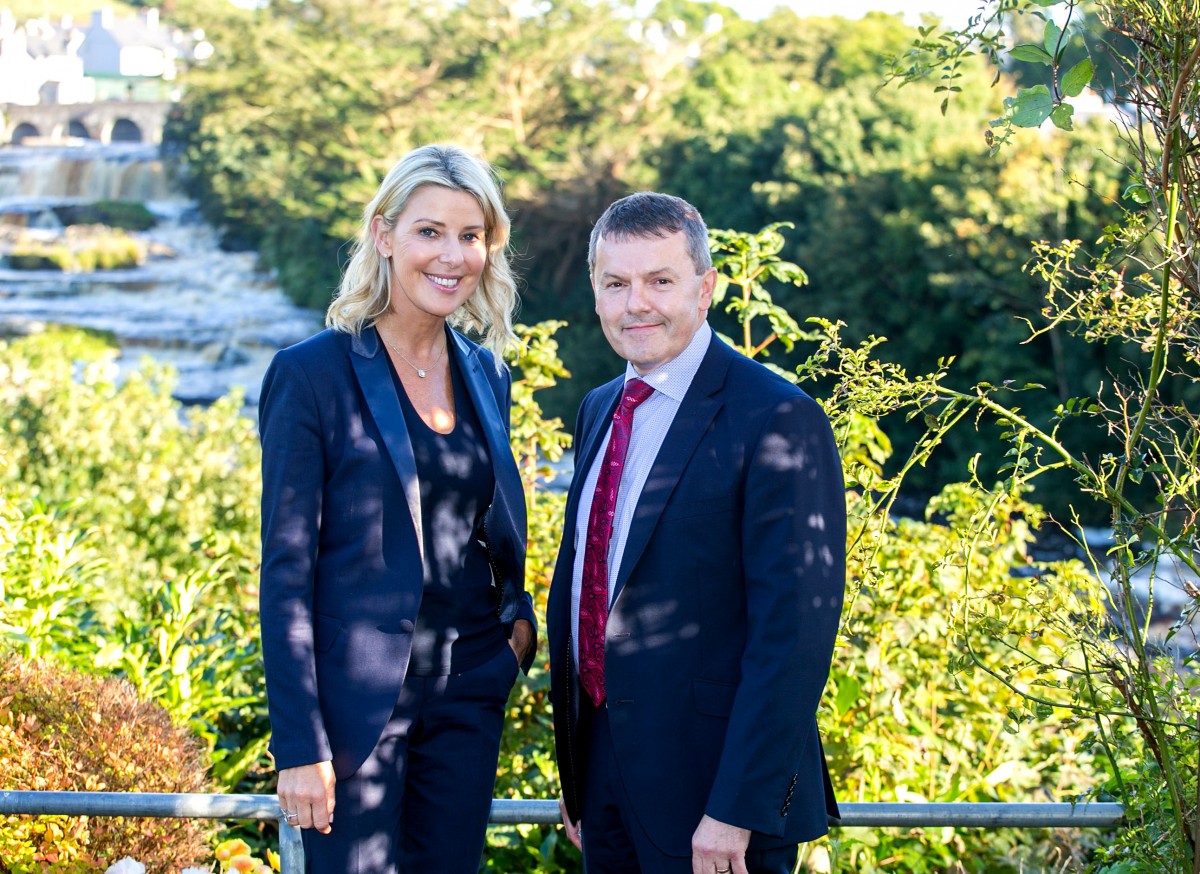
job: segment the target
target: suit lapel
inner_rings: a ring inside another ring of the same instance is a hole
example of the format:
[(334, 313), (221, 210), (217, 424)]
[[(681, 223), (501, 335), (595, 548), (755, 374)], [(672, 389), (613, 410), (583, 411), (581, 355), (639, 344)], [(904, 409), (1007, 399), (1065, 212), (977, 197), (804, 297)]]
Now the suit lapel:
[(382, 349), (376, 329), (368, 327), (352, 338), (350, 355), (353, 368), (369, 410), (379, 430), (390, 457), (400, 479), (415, 530), (417, 543), (423, 559), (423, 525), (420, 502), (420, 492), (414, 453), (386, 357), (377, 353)]
[(617, 405), (624, 382), (623, 377), (596, 389), (596, 413), (592, 422), (582, 422), (583, 427), (579, 429), (582, 437), (582, 445), (576, 447), (574, 470), (566, 511), (566, 524), (572, 532), (587, 475), (603, 442), (610, 422)]
[(580, 440), (575, 450), (574, 469), (564, 514), (564, 529), (556, 573), (560, 567), (567, 574), (568, 582), (573, 569), (575, 546), (575, 526), (587, 474), (602, 444), (607, 428), (618, 402), (623, 381), (623, 377), (595, 389), (595, 414), (581, 409), (582, 419), (575, 430)]
[(448, 340), (455, 355), (467, 389), (484, 430), (493, 466), (497, 492), (512, 495), (522, 494), (523, 487), (514, 464), (500, 463), (513, 453), (506, 428), (509, 411), (500, 409), (500, 403), (484, 370), (485, 364), (462, 336), (448, 329)]
[(712, 421), (724, 403), (721, 394), (732, 353), (715, 335), (664, 439), (638, 500), (626, 539), (621, 564), (614, 586), (613, 601), (618, 597), (650, 539), (666, 504), (681, 478), (684, 470)]

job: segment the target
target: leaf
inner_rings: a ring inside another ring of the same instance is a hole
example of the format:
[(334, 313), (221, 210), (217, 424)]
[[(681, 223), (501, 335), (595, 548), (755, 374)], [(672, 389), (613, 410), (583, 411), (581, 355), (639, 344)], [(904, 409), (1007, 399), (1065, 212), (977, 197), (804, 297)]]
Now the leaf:
[(1151, 198), (1150, 193), (1144, 184), (1139, 182), (1130, 185), (1123, 191), (1123, 198), (1132, 200), (1136, 203), (1141, 204), (1146, 204), (1150, 202)]
[(1022, 44), (1016, 46), (1009, 51), (1009, 56), (1015, 60), (1027, 62), (1039, 62), (1046, 65), (1052, 65), (1053, 61), (1051, 54), (1041, 47), (1033, 44)]
[(722, 273), (718, 272), (712, 298), (712, 302), (714, 306), (720, 303), (724, 298), (729, 285), (729, 280), (728, 276)]
[(836, 706), (839, 713), (843, 714), (848, 713), (858, 700), (861, 692), (861, 685), (855, 678), (846, 676), (838, 684), (838, 692), (836, 698)]
[(1092, 79), (1094, 72), (1094, 66), (1090, 58), (1086, 58), (1074, 66), (1062, 79), (1061, 84), (1062, 93), (1066, 96), (1071, 97), (1079, 96)]
[(1046, 27), (1044, 32), (1043, 43), (1046, 52), (1057, 60), (1057, 56), (1059, 49), (1059, 44), (1063, 33), (1062, 28), (1052, 19), (1047, 21)]
[(1048, 88), (1044, 85), (1039, 85), (1020, 90), (1015, 98), (1006, 98), (1005, 104), (1011, 123), (1019, 127), (1032, 128), (1039, 127), (1050, 115), (1054, 108), (1054, 100)]
[(1069, 104), (1061, 103), (1053, 109), (1050, 115), (1050, 119), (1055, 126), (1062, 130), (1069, 131), (1073, 130), (1072, 122), (1072, 118), (1074, 111), (1074, 107)]

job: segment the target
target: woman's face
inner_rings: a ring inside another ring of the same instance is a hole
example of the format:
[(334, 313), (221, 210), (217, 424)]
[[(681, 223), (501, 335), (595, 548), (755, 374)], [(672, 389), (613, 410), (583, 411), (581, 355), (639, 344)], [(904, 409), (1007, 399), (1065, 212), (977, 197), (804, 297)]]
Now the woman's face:
[(479, 203), (471, 194), (434, 185), (426, 185), (416, 189), (390, 230), (380, 215), (371, 222), (376, 248), (381, 256), (390, 260), (392, 309), (404, 318), (427, 316), (445, 319), (461, 306), (475, 291), (481, 279), (487, 255), (484, 214)]

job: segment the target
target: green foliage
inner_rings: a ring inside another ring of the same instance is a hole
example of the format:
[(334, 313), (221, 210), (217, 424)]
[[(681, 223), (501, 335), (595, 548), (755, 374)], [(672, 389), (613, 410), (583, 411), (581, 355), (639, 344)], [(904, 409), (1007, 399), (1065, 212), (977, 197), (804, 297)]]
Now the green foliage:
[(89, 203), (62, 205), (54, 207), (53, 212), (65, 226), (90, 225), (101, 225), (124, 231), (144, 231), (153, 227), (157, 222), (157, 217), (140, 202), (128, 201), (101, 200)]
[[(566, 493), (546, 488), (552, 476), (547, 462), (558, 461), (571, 440), (558, 419), (546, 419), (534, 394), (553, 387), (559, 378), (569, 377), (557, 356), (554, 336), (564, 323), (553, 321), (516, 327), (521, 344), (509, 360), (514, 372), (511, 441), (525, 487), (529, 526), (526, 585), (533, 598), (537, 614), (543, 617), (562, 527)], [(559, 794), (549, 702), (549, 672), (544, 626), (540, 635), (539, 650), (528, 676), (521, 675), (510, 696), (496, 786), (497, 798), (555, 799)], [(482, 870), (505, 872), (553, 872), (581, 870), (579, 854), (555, 826), (522, 824), (489, 828)]]
[[(1102, 629), (1080, 622), (1072, 628), (1071, 646), (1084, 665), (1064, 690), (1072, 707), (1096, 725), (1098, 745), (1111, 764), (1111, 793), (1125, 801), (1135, 818), (1102, 855), (1106, 870), (1192, 870), (1196, 859), (1196, 773), (1200, 704), (1194, 692), (1194, 646), (1178, 644), (1179, 631), (1189, 632), (1198, 612), (1195, 600), (1169, 616), (1166, 633), (1157, 633), (1151, 621), (1155, 589), (1169, 584), (1168, 568), (1199, 577), (1196, 519), (1200, 516), (1197, 469), (1198, 419), (1195, 405), (1200, 395), (1200, 315), (1193, 252), (1200, 233), (1200, 215), (1194, 205), (1200, 182), (1182, 109), (1198, 99), (1196, 30), (1200, 14), (1193, 2), (1104, 0), (1096, 4), (1099, 16), (1131, 51), (1118, 59), (1116, 89), (1134, 113), (1120, 156), (1137, 178), (1126, 187), (1130, 211), (1089, 234), (1099, 248), (1089, 252), (1078, 239), (1036, 243), (1031, 272), (1046, 284), (1045, 325), (1033, 325), (1033, 339), (1068, 330), (1097, 345), (1141, 348), (1143, 355), (1111, 371), (1108, 385), (1042, 408), (1054, 411), (1038, 421), (984, 385), (968, 395), (939, 388), (906, 408), (908, 414), (940, 421), (952, 410), (995, 418), (1004, 428), (1006, 488), (1015, 495), (1031, 488), (1053, 470), (1068, 472), (1075, 482), (1069, 509), (1057, 523), (1083, 546), (1088, 544), (1078, 520), (1097, 507), (1107, 514), (1114, 541), (1094, 572), (1111, 578), (1113, 622)], [(1029, 56), (1026, 61), (1049, 64), (1065, 92), (1076, 89), (1088, 70), (1074, 67), (1064, 75), (1063, 34), (1047, 12), (1044, 45), (1050, 60)], [(940, 37), (948, 53), (969, 54), (980, 40), (979, 21), (999, 21), (1014, 4), (988, 4), (968, 28)], [(1089, 429), (1111, 439), (1107, 452), (1088, 452), (1076, 435)], [(1021, 658), (998, 674), (1006, 680), (1039, 664), (1029, 651), (1016, 649)], [(1037, 3), (1072, 15), (1074, 1)], [(1008, 615), (981, 618), (1004, 630)], [(1046, 704), (1039, 694), (1024, 689), (1031, 702)]]
[(159, 702), (179, 724), (189, 724), (208, 747), (214, 779), (232, 790), (264, 754), (266, 725), (256, 619), (258, 448), (252, 424), (240, 416), (240, 397), (225, 398), (207, 409), (184, 410), (171, 398), (169, 373), (149, 367), (116, 385), (112, 348), (81, 332), (55, 331), (0, 345), (0, 422), (0, 480), (5, 498), (0, 504), (0, 622), (6, 646), (29, 657), (46, 657), (78, 669), (119, 674), (132, 682), (144, 698)]
[[(713, 296), (713, 306), (720, 306), (732, 286), (739, 291), (729, 297), (724, 311), (734, 314), (743, 327), (742, 343), (733, 345), (749, 358), (766, 357), (768, 347), (777, 341), (789, 352), (800, 335), (799, 327), (787, 310), (775, 303), (763, 284), (771, 280), (796, 286), (805, 285), (808, 276), (797, 265), (781, 260), (778, 256), (785, 242), (780, 227), (791, 227), (790, 223), (775, 223), (754, 234), (715, 229), (710, 232), (710, 242), (718, 275)], [(754, 338), (751, 329), (754, 320), (761, 317), (766, 319), (772, 333), (759, 341)]]
[[(0, 745), (6, 752), (0, 760), (0, 785), (13, 790), (75, 791), (208, 792), (204, 747), (185, 730), (175, 727), (162, 708), (139, 701), (131, 685), (117, 680), (102, 680), (45, 663), (8, 656), (0, 661)], [(0, 873), (29, 874), (46, 870), (69, 872), (103, 871), (108, 864), (130, 854), (157, 874), (166, 874), (206, 860), (214, 827), (206, 820), (105, 817), (42, 817), (0, 816)]]

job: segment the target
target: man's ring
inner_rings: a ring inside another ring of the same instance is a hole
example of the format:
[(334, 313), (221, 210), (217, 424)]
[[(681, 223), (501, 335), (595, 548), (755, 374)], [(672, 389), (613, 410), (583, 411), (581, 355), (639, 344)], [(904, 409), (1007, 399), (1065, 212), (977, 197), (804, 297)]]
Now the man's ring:
[(730, 874), (731, 868), (720, 869), (715, 869), (716, 874)]

